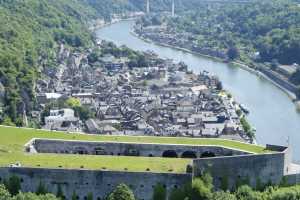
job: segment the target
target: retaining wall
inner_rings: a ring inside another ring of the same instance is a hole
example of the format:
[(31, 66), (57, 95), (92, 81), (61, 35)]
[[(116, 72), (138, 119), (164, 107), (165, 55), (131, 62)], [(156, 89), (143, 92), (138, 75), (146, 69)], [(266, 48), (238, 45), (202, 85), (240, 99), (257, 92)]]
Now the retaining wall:
[(92, 192), (94, 199), (98, 200), (103, 199), (119, 184), (124, 183), (132, 189), (137, 199), (141, 200), (143, 199), (148, 200), (152, 199), (153, 189), (156, 184), (160, 183), (164, 185), (169, 193), (174, 188), (181, 187), (185, 184), (192, 181), (192, 174), (155, 173), (147, 172), (126, 172), (104, 171), (80, 170), (52, 169), (26, 168), (0, 168), (0, 179), (4, 180), (8, 178), (12, 175), (18, 176), (21, 180), (22, 191), (27, 192), (36, 192), (37, 189), (40, 183), (44, 184), (49, 192), (56, 194), (57, 192), (58, 185), (60, 185), (67, 200), (71, 199), (74, 190), (78, 196), (78, 200), (86, 200), (88, 194)]
[[(286, 148), (283, 152), (266, 154), (254, 155), (242, 155), (226, 157), (220, 157), (197, 159), (193, 161), (194, 169), (194, 175), (198, 176), (206, 172), (210, 172), (213, 177), (215, 187), (219, 188), (226, 187), (229, 189), (235, 188), (238, 184), (243, 182), (249, 184), (253, 187), (255, 187), (259, 184), (265, 184), (271, 182), (274, 184), (279, 184), (284, 176), (288, 174), (290, 165), (290, 159), (289, 148)], [(277, 146), (268, 146), (271, 148), (275, 148)]]
[(284, 176), (286, 177), (286, 180), (289, 185), (293, 185), (300, 184), (300, 173), (298, 174), (292, 174)]
[(216, 156), (222, 156), (243, 155), (248, 153), (243, 151), (215, 146), (198, 146), (186, 145), (164, 144), (144, 144), (132, 143), (110, 142), (86, 142), (78, 141), (56, 140), (35, 139), (30, 142), (29, 145), (32, 148), (27, 151), (42, 153), (55, 153), (78, 154), (105, 155), (121, 155), (125, 156), (164, 157), (181, 157), (198, 158), (202, 157), (206, 154), (212, 154)]
[(291, 83), (286, 80), (283, 79), (278, 76), (273, 72), (267, 69), (262, 68), (262, 69), (259, 70), (269, 78), (282, 87), (287, 90), (293, 93), (296, 93), (297, 89), (297, 87)]

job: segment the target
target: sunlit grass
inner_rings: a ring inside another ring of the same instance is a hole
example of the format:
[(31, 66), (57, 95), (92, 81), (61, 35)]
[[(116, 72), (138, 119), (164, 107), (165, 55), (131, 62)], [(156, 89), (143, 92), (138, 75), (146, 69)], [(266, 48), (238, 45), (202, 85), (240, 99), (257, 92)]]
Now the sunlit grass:
[(80, 134), (73, 134), (60, 132), (29, 129), (6, 127), (0, 126), (0, 166), (6, 166), (12, 163), (20, 162), (22, 166), (31, 167), (62, 168), (81, 169), (79, 168), (88, 169), (115, 170), (142, 171), (169, 172), (174, 172), (178, 173), (185, 172), (186, 166), (192, 161), (188, 159), (173, 158), (141, 157), (109, 156), (77, 155), (49, 154), (29, 154), (24, 152), (24, 145), (33, 138), (63, 139), (72, 140), (99, 141), (127, 142), (146, 143), (160, 143), (175, 144), (198, 145), (214, 145), (238, 149), (254, 153), (261, 153), (266, 152), (263, 146), (252, 145), (235, 141), (219, 139), (199, 139), (172, 137), (118, 136), (107, 136)]

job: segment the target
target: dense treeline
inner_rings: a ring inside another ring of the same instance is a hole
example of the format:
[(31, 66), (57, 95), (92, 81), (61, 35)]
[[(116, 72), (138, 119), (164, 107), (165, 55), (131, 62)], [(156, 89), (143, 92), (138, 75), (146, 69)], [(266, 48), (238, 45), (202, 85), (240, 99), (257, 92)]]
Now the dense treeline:
[(100, 0), (102, 1), (96, 0), (84, 0), (86, 4), (94, 8), (97, 14), (98, 15), (102, 16), (106, 21), (110, 21), (112, 19), (112, 15), (115, 14), (126, 13), (132, 11), (138, 11), (138, 10), (133, 3), (132, 5), (128, 0)]
[[(111, 20), (114, 14), (145, 10), (145, 0), (103, 0), (99, 1), (95, 0), (57, 0), (53, 1), (41, 0), (0, 0), (0, 109), (0, 122), (9, 125), (23, 125), (22, 115), (24, 110), (28, 112), (35, 106), (35, 97), (34, 90), (36, 79), (41, 76), (40, 71), (46, 67), (57, 67), (56, 59), (59, 45), (64, 44), (72, 49), (80, 50), (92, 45), (92, 35), (87, 29), (87, 24), (91, 19), (102, 18), (107, 21)], [(166, 1), (156, 0), (157, 2), (152, 4), (153, 8), (165, 8)]]
[(204, 45), (226, 49), (234, 44), (247, 53), (259, 51), (261, 56), (261, 61), (271, 61), (276, 58), (280, 63), (285, 64), (300, 63), (300, 34), (300, 7), (294, 2), (285, 0), (267, 1), (262, 1), (256, 1), (251, 4), (227, 4), (217, 5), (210, 7), (203, 6), (196, 10), (192, 11), (184, 17), (174, 19), (172, 25), (176, 26), (179, 30), (185, 30), (194, 33), (198, 35), (198, 41), (199, 45)]
[[(206, 173), (201, 177), (195, 178), (192, 183), (179, 188), (173, 188), (171, 191), (167, 191), (165, 186), (159, 183), (153, 188), (152, 199), (155, 200), (225, 200), (300, 200), (300, 185), (287, 187), (284, 183), (280, 186), (264, 186), (259, 187), (255, 190), (246, 185), (241, 185), (234, 191), (229, 191), (225, 188), (227, 187), (225, 182), (222, 184), (223, 190), (214, 191), (212, 181), (212, 177)], [(20, 179), (16, 176), (11, 176), (8, 180), (4, 180), (2, 186), (0, 183), (0, 200), (15, 200), (19, 199), (34, 200), (59, 200), (65, 199), (65, 195), (61, 186), (57, 184), (56, 193), (54, 194), (48, 194), (48, 189), (41, 181), (34, 193), (24, 193), (20, 192), (21, 188), (21, 184)], [(120, 184), (104, 199), (109, 200), (136, 200), (131, 188), (124, 184)], [(74, 191), (72, 195), (72, 200), (78, 199), (78, 194), (85, 195), (85, 199), (90, 200), (98, 199), (93, 193), (83, 194)], [(166, 194), (170, 192), (169, 195)]]
[[(109, 21), (114, 13), (124, 13), (130, 11), (138, 11), (145, 10), (145, 0), (104, 0), (100, 1), (94, 0), (58, 0), (54, 1), (40, 0), (0, 0), (0, 94), (1, 120), (9, 124), (14, 123), (22, 126), (22, 117), (23, 110), (30, 111), (34, 106), (34, 91), (35, 81), (40, 75), (41, 67), (55, 67), (57, 51), (59, 44), (63, 43), (72, 48), (82, 49), (91, 45), (92, 37), (85, 24), (91, 19), (101, 17)], [(247, 60), (247, 55), (260, 51), (260, 62), (270, 62), (276, 58), (282, 64), (300, 63), (300, 53), (300, 7), (289, 1), (282, 0), (257, 2), (252, 5), (227, 5), (205, 7), (196, 0), (185, 1), (177, 0), (176, 5), (177, 11), (189, 10), (189, 13), (182, 18), (176, 18), (170, 23), (179, 30), (183, 30), (197, 34), (197, 41), (200, 46), (223, 49), (239, 49), (242, 60)], [(171, 0), (151, 0), (151, 9), (155, 11), (170, 11)], [(294, 83), (299, 84), (299, 72), (290, 78)]]
[[(6, 184), (2, 185), (0, 183), (0, 200), (62, 200), (66, 199), (63, 191), (60, 185), (57, 186), (57, 191), (56, 195), (48, 193), (46, 188), (41, 182), (36, 191), (35, 193), (29, 192), (31, 193), (24, 193), (20, 191), (20, 183), (15, 181), (18, 181), (18, 179), (15, 175), (13, 178), (12, 176), (9, 182), (14, 180), (14, 184), (10, 186), (10, 185), (7, 186)], [(133, 193), (129, 187), (124, 184), (120, 184), (104, 199), (109, 200), (135, 200), (134, 194)], [(97, 198), (95, 197), (94, 197), (93, 193), (87, 193), (84, 199), (89, 200), (93, 200)], [(78, 200), (79, 198), (78, 194), (74, 191), (71, 198), (73, 200)]]
[(12, 121), (18, 125), (22, 125), (22, 120), (20, 116), (24, 109), (29, 110), (34, 106), (34, 87), (36, 78), (40, 75), (39, 72), (42, 67), (55, 67), (57, 49), (59, 44), (62, 43), (74, 48), (83, 48), (91, 44), (91, 35), (85, 30), (84, 23), (88, 16), (80, 13), (91, 13), (87, 9), (71, 0), (59, 0), (55, 1), (39, 0), (15, 0), (11, 1), (0, 1), (0, 78), (3, 109), (4, 114), (3, 117), (6, 121)]
[[(197, 43), (200, 47), (216, 49), (223, 51), (236, 48), (239, 52), (240, 59), (246, 62), (251, 62), (251, 59), (255, 59), (256, 62), (278, 62), (281, 64), (287, 64), (300, 63), (300, 6), (295, 2), (288, 0), (277, 0), (273, 1), (263, 0), (247, 4), (242, 4), (203, 5), (191, 10), (182, 17), (178, 17), (170, 21), (170, 27), (175, 27), (177, 31), (184, 31), (192, 33), (196, 35)], [(259, 57), (257, 53), (259, 51)]]
[(261, 60), (271, 62), (273, 58), (284, 64), (300, 63), (300, 7), (291, 1), (283, 0), (272, 1), (264, 0), (262, 1), (255, 1), (254, 3), (242, 5), (230, 4), (226, 4), (211, 6), (203, 6), (189, 13), (184, 17), (175, 19), (172, 25), (176, 26), (179, 30), (185, 30), (194, 33), (198, 35), (198, 41), (199, 45), (206, 45), (214, 47), (227, 48), (233, 45), (237, 46), (242, 50), (248, 53), (255, 51), (259, 51), (261, 56)]
[(100, 18), (110, 20), (113, 14), (136, 10), (135, 6), (128, 1), (118, 0), (113, 1), (109, 0), (98, 1), (92, 0), (57, 0), (53, 1), (41, 0), (0, 0), (0, 109), (0, 122), (9, 125), (23, 126), (22, 115), (24, 111), (28, 112), (34, 108), (35, 104), (35, 83), (37, 78), (41, 76), (42, 68), (57, 67), (57, 54), (60, 44), (64, 44), (69, 48), (79, 51), (92, 45), (92, 35), (88, 30), (87, 24), (91, 19)]

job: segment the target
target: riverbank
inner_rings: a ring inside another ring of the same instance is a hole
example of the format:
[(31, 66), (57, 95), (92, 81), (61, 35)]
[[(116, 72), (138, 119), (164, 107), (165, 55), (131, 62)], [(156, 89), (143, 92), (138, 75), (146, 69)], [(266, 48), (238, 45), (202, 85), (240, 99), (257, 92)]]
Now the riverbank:
[[(237, 61), (229, 63), (233, 66), (236, 66), (251, 73), (256, 75), (261, 78), (270, 82), (275, 86), (284, 92), (293, 102), (297, 102), (296, 94), (292, 91), (288, 89), (281, 84), (272, 77), (269, 76), (261, 71), (251, 68), (245, 64)], [(189, 49), (179, 47), (163, 43), (159, 43), (149, 39), (141, 36), (135, 33), (134, 29), (133, 28), (130, 32), (132, 35), (148, 43), (151, 43), (157, 45), (174, 49), (188, 53), (206, 58), (208, 58), (218, 62), (227, 63), (227, 61), (223, 59), (209, 55), (202, 54), (191, 50)]]
[(240, 67), (240, 68), (256, 75), (260, 78), (262, 78), (270, 82), (285, 93), (294, 103), (297, 99), (295, 93), (287, 89), (281, 85), (279, 84), (274, 80), (264, 73), (258, 70), (256, 70), (242, 63), (236, 62), (232, 62), (232, 65), (235, 66)]
[(93, 24), (89, 26), (89, 30), (93, 32), (97, 30), (98, 29), (100, 29), (114, 24), (124, 21), (133, 21), (139, 18), (137, 17), (129, 17), (131, 18), (117, 19), (112, 19), (111, 22), (106, 22), (103, 24)]
[(247, 116), (249, 122), (256, 130), (256, 139), (259, 144), (271, 144), (286, 145), (287, 137), (290, 137), (291, 145), (293, 148), (293, 153), (297, 155), (294, 160), (300, 163), (300, 150), (297, 146), (297, 141), (300, 141), (300, 136), (297, 130), (300, 130), (300, 113), (296, 111), (295, 106), (287, 95), (277, 88), (269, 81), (257, 77), (251, 73), (236, 67), (231, 67), (223, 63), (218, 63), (206, 58), (188, 53), (184, 53), (178, 50), (148, 43), (134, 36), (130, 32), (135, 22), (130, 21), (121, 22), (97, 31), (97, 38), (117, 43), (119, 45), (125, 45), (137, 51), (152, 51), (164, 58), (176, 60), (176, 62), (183, 61), (191, 68), (188, 68), (198, 73), (205, 70), (210, 72), (220, 78), (224, 84), (224, 85), (234, 96), (237, 101), (241, 102), (249, 108), (251, 112), (251, 114)]

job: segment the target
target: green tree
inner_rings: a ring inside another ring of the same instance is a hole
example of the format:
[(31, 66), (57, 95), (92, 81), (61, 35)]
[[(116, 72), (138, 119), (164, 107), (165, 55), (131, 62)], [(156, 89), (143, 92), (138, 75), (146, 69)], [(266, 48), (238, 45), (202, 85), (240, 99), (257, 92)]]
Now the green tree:
[(16, 126), (12, 121), (10, 117), (6, 116), (3, 120), (1, 124), (7, 126)]
[(236, 59), (240, 56), (239, 51), (236, 47), (230, 47), (227, 52), (227, 55), (230, 60), (232, 60)]
[(166, 200), (167, 194), (166, 189), (163, 185), (159, 183), (160, 184), (157, 184), (154, 188), (153, 194), (153, 198), (151, 199), (156, 200)]
[(229, 192), (219, 191), (221, 192), (215, 192), (212, 199), (215, 200), (237, 200), (237, 199), (234, 194), (230, 194)]
[(62, 188), (60, 184), (57, 185), (57, 190), (56, 197), (60, 199), (64, 199), (64, 194)]
[(199, 178), (195, 178), (193, 181), (192, 185), (191, 198), (189, 199), (194, 200), (200, 200), (198, 199), (204, 200), (208, 200), (212, 198), (212, 192), (211, 190), (212, 188), (210, 184), (212, 183), (208, 183), (208, 185), (207, 186), (207, 182)]
[(169, 200), (185, 200), (183, 199), (188, 198), (188, 196), (184, 189), (182, 188), (175, 189), (175, 187), (171, 192), (169, 198)]
[(213, 179), (210, 173), (209, 172), (205, 172), (201, 177), (201, 178), (208, 188), (210, 190), (214, 189), (213, 188)]
[(52, 194), (38, 195), (31, 193), (18, 193), (17, 195), (12, 198), (12, 200), (60, 200), (57, 198), (53, 195)]
[(223, 191), (227, 191), (228, 189), (228, 176), (224, 175), (221, 180), (221, 188)]
[(6, 189), (4, 185), (0, 184), (0, 200), (10, 200), (11, 198), (10, 199), (11, 195), (10, 194)]
[(11, 195), (15, 195), (18, 194), (21, 189), (21, 182), (19, 177), (15, 175), (13, 175), (9, 178), (7, 188), (9, 192)]
[(91, 193), (88, 193), (87, 200), (93, 200), (93, 193), (89, 192)]
[(90, 118), (94, 117), (95, 114), (92, 112), (91, 112), (89, 108), (85, 106), (78, 106), (80, 107), (76, 107), (74, 108), (75, 112), (75, 115), (81, 119), (81, 120), (85, 121), (89, 119)]
[(72, 199), (73, 200), (77, 200), (77, 195), (75, 191), (73, 191), (72, 196), (71, 200)]
[(273, 188), (270, 188), (269, 191), (264, 192), (268, 199), (273, 200), (296, 200), (300, 199), (300, 186), (298, 185), (290, 187)]
[(73, 108), (78, 107), (82, 106), (81, 105), (80, 99), (74, 98), (75, 97), (71, 97), (67, 99), (66, 103), (69, 107)]
[(121, 185), (118, 185), (112, 193), (108, 196), (108, 200), (135, 200), (134, 194), (133, 193), (128, 186), (124, 184), (119, 184)]
[(253, 138), (255, 137), (255, 135), (250, 125), (246, 119), (246, 118), (247, 117), (243, 116), (240, 121), (244, 130), (248, 137)]
[(42, 181), (40, 181), (37, 189), (36, 192), (37, 195), (43, 195), (47, 193), (47, 189), (45, 185)]
[(242, 185), (244, 186), (239, 187), (237, 191), (236, 192), (236, 198), (240, 200), (261, 200), (262, 196), (262, 194), (258, 192), (254, 191), (253, 190), (252, 188), (247, 185)]

